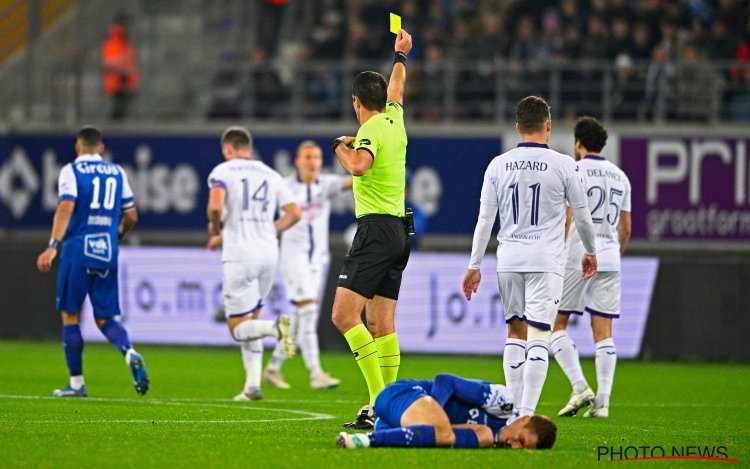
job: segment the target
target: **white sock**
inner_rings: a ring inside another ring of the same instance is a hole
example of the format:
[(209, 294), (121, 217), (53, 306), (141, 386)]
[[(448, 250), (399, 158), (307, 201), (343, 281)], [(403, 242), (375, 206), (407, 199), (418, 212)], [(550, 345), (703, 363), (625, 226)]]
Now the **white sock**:
[(578, 353), (574, 343), (565, 330), (561, 330), (553, 333), (551, 337), (550, 346), (553, 355), (572, 385), (574, 393), (578, 394), (584, 391), (588, 386), (581, 367)]
[(523, 377), (523, 387), (521, 404), (519, 409), (522, 416), (529, 415), (534, 415), (535, 410), (539, 400), (546, 377), (548, 369), (548, 341), (538, 340), (532, 340), (527, 343), (526, 355), (526, 362), (524, 366)]
[(70, 379), (70, 384), (71, 388), (78, 390), (79, 389), (85, 384), (83, 375), (77, 375), (75, 376), (71, 376)]
[(252, 389), (260, 389), (262, 365), (263, 347), (260, 339), (245, 341), (241, 342), (241, 351), (243, 363), (246, 373), (245, 390), (246, 392)]
[(319, 355), (320, 355), (317, 331), (318, 313), (317, 304), (313, 303), (296, 308), (295, 314), (298, 326), (298, 339), (302, 356), (311, 377), (317, 376), (322, 372)]
[[(280, 341), (277, 341), (276, 345), (273, 351), (272, 356), (266, 366), (266, 369), (275, 372), (280, 372), (283, 363), (287, 358), (282, 345)], [(292, 336), (295, 341), (298, 336), (298, 332), (299, 323), (295, 314), (290, 317), (290, 328)]]
[(238, 341), (249, 341), (268, 336), (278, 337), (278, 333), (275, 321), (263, 320), (249, 320), (241, 323), (234, 328), (233, 337)]
[(613, 384), (617, 358), (615, 345), (612, 338), (608, 338), (596, 343), (596, 349), (595, 364), (597, 380), (597, 390), (594, 407), (609, 407), (609, 400)]
[(523, 375), (524, 363), (526, 359), (526, 341), (519, 339), (509, 339), (506, 340), (503, 355), (503, 366), (506, 386), (509, 388), (514, 397), (514, 403), (518, 406), (521, 402), (523, 390)]

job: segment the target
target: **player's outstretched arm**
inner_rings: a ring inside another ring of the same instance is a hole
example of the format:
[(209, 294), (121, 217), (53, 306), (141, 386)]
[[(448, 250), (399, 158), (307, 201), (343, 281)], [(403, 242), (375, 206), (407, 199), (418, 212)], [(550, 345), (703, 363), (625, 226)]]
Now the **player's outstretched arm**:
[(405, 67), (406, 57), (409, 53), (412, 47), (412, 39), (410, 34), (406, 31), (401, 29), (398, 34), (395, 41), (394, 50), (396, 54), (396, 58), (390, 78), (387, 93), (387, 102), (396, 102), (403, 105), (403, 100), (406, 76), (406, 71)]
[(584, 279), (590, 278), (596, 273), (597, 269), (596, 247), (595, 240), (595, 232), (590, 212), (588, 206), (581, 207), (572, 209), (574, 218), (576, 223), (576, 228), (581, 239), (585, 249), (585, 253), (582, 260), (582, 275)]
[(472, 431), (476, 434), (479, 445), (478, 448), (490, 448), (494, 447), (494, 435), (492, 430), (489, 426), (481, 424), (454, 424), (451, 428), (458, 429), (467, 429)]
[(462, 284), (462, 291), (469, 302), (473, 293), (476, 293), (481, 279), (480, 267), (490, 237), (493, 224), (496, 216), (497, 206), (485, 203), (480, 203), (480, 209), (477, 223), (475, 229), (472, 246), (471, 258), (469, 268), (466, 272)]
[(208, 223), (208, 230), (210, 235), (217, 235), (221, 233), (221, 220), (223, 207), (226, 197), (226, 190), (220, 187), (214, 187), (210, 189), (207, 209)]
[(288, 229), (298, 222), (301, 218), (301, 211), (299, 207), (296, 203), (290, 203), (281, 207), (284, 213), (275, 223), (277, 233), (280, 233)]
[(130, 230), (135, 226), (138, 220), (138, 214), (136, 209), (132, 208), (122, 213), (120, 227), (119, 225), (118, 232), (120, 239)]
[(618, 223), (618, 238), (620, 246), (620, 254), (623, 255), (628, 245), (631, 233), (631, 212), (621, 211), (620, 214), (620, 219)]
[(53, 261), (57, 255), (58, 245), (63, 239), (66, 232), (75, 207), (75, 200), (64, 199), (59, 203), (54, 216), (50, 242), (50, 246), (38, 256), (37, 263), (38, 270), (43, 273), (49, 272)]
[(336, 139), (332, 142), (332, 150), (338, 159), (343, 168), (353, 176), (363, 176), (372, 165), (374, 157), (371, 153), (363, 149), (354, 149), (353, 146), (355, 141), (355, 137), (343, 136)]

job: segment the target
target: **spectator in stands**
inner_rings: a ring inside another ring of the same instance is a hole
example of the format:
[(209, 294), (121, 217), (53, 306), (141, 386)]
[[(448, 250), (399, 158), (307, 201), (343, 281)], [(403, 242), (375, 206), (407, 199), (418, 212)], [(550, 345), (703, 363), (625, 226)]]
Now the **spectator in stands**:
[[(671, 114), (671, 108), (672, 86), (675, 74), (675, 67), (673, 62), (670, 58), (666, 49), (660, 45), (653, 49), (652, 58), (647, 71), (644, 98), (639, 113), (640, 119), (654, 119)], [(663, 116), (659, 116), (661, 112)]]
[(638, 107), (643, 98), (643, 81), (634, 69), (634, 65), (630, 56), (626, 53), (620, 53), (615, 60), (615, 76), (611, 98), (612, 117), (616, 120), (633, 120), (637, 118), (638, 112)]
[(251, 93), (253, 98), (252, 102), (253, 116), (261, 118), (284, 118), (289, 114), (289, 110), (285, 104), (289, 96), (288, 90), (271, 64), (267, 52), (261, 47), (255, 47), (251, 53), (250, 58), (250, 88), (247, 92)]
[(603, 17), (593, 15), (588, 18), (587, 25), (587, 33), (583, 43), (583, 53), (585, 58), (596, 59), (603, 59), (607, 57), (607, 53), (609, 49), (609, 44), (608, 29)]
[(730, 106), (730, 117), (736, 121), (750, 121), (750, 41), (743, 41), (739, 45), (734, 65), (731, 71), (731, 84), (733, 91)]
[(109, 35), (103, 44), (101, 53), (103, 72), (103, 83), (105, 95), (111, 99), (111, 108), (110, 117), (114, 120), (120, 120), (127, 115), (129, 104), (138, 89), (139, 83), (139, 77), (137, 69), (137, 58), (135, 49), (128, 39), (125, 22), (120, 20), (109, 25)]
[(675, 90), (675, 99), (677, 118), (683, 121), (706, 121), (711, 115), (714, 106), (719, 104), (712, 102), (716, 93), (712, 92), (716, 79), (711, 70), (710, 66), (704, 59), (702, 55), (695, 45), (688, 43), (682, 49), (676, 71)]
[(647, 25), (642, 22), (637, 22), (633, 28), (632, 41), (632, 47), (630, 51), (631, 56), (635, 61), (648, 60), (651, 58), (653, 47), (652, 36), (650, 35), (650, 31)]
[(633, 43), (631, 37), (630, 25), (626, 17), (616, 17), (611, 20), (611, 38), (607, 54), (607, 58), (615, 58), (622, 54), (626, 54), (629, 56), (633, 48)]
[(419, 118), (425, 121), (433, 122), (442, 119), (443, 115), (444, 88), (445, 72), (442, 49), (436, 44), (428, 44), (425, 49), (425, 58), (419, 66), (414, 69), (414, 80), (410, 80), (412, 84), (411, 90), (414, 97), (414, 107)]
[(264, 50), (271, 56), (276, 56), (279, 34), (281, 30), (284, 13), (289, 0), (262, 0), (260, 4), (259, 21), (257, 21), (258, 40), (260, 47)]

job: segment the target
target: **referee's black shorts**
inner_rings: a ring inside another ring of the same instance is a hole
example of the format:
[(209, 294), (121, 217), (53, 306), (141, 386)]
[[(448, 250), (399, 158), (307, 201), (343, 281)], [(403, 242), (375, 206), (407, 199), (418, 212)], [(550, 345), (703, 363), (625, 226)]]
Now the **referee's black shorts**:
[(398, 300), (402, 277), (402, 273), (406, 266), (410, 255), (410, 241), (402, 218), (390, 215), (372, 214), (358, 218), (357, 230), (350, 249), (345, 257), (337, 286), (351, 290), (369, 299), (377, 295), (394, 300)]

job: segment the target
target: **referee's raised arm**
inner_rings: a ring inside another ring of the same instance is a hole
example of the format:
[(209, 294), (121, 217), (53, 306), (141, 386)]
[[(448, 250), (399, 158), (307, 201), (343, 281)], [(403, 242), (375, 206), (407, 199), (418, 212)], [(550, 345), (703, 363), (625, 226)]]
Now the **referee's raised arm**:
[(395, 102), (403, 106), (403, 99), (406, 76), (406, 69), (405, 67), (407, 56), (412, 47), (412, 39), (409, 33), (402, 29), (399, 32), (394, 46), (395, 54), (393, 69), (389, 81), (387, 96), (387, 102)]

